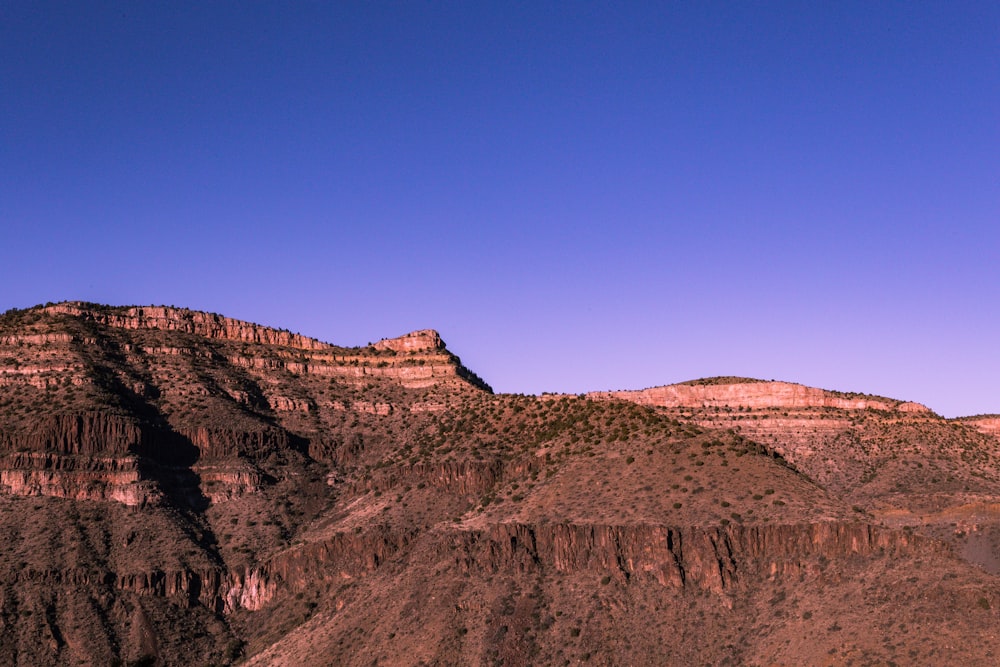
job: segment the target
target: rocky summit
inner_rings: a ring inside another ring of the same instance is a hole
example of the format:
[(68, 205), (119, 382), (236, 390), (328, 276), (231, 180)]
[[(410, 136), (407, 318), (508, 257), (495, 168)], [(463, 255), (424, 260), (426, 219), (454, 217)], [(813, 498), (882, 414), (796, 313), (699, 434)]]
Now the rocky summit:
[(71, 302), (5, 312), (0, 324), (0, 665), (996, 665), (1000, 659), (1000, 416), (944, 419), (925, 406), (893, 399), (741, 378), (711, 378), (644, 390), (533, 396), (497, 394), (448, 349), (436, 331), (423, 330), (363, 347), (341, 347), (289, 332), (175, 307), (117, 307)]

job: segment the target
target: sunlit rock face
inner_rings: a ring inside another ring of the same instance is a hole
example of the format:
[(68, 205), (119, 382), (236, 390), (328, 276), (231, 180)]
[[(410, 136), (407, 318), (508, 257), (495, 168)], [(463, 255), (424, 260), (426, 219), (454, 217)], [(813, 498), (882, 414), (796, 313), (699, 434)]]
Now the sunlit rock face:
[(944, 420), (919, 404), (784, 383), (721, 377), (644, 390), (572, 396), (498, 396), (451, 353), (435, 330), (423, 330), (363, 347), (345, 347), (230, 318), (173, 307), (113, 307), (74, 302), (5, 313), (0, 325), (0, 664), (441, 664), (821, 664), (836, 659), (903, 664), (939, 664), (941, 654), (973, 666), (1000, 653), (995, 627), (1000, 598), (990, 540), (1000, 534), (997, 417)]
[(604, 392), (604, 395), (648, 405), (676, 408), (703, 408), (720, 407), (760, 409), (775, 408), (793, 409), (808, 408), (834, 408), (840, 410), (875, 410), (914, 413), (930, 412), (928, 408), (919, 404), (878, 397), (834, 392), (787, 382), (765, 381), (717, 378), (704, 380), (702, 385), (697, 381), (633, 391)]

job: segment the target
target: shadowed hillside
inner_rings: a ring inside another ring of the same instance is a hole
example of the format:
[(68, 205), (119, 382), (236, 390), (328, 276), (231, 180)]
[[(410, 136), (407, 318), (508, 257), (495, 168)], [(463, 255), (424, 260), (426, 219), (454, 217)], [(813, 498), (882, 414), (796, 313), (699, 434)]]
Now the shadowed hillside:
[(995, 664), (1000, 648), (997, 636), (1000, 483), (995, 418), (944, 420), (923, 406), (897, 400), (736, 378), (714, 378), (653, 389), (574, 396), (496, 395), (428, 329), (360, 348), (340, 347), (288, 332), (185, 309), (67, 303), (5, 313), (0, 319), (0, 558), (3, 569), (0, 664), (511, 665), (562, 664), (634, 665)]

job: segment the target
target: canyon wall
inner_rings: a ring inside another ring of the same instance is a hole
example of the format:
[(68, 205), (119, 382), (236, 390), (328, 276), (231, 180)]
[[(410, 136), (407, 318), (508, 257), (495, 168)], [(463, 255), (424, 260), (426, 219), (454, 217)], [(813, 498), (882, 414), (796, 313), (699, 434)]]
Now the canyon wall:
[(241, 609), (260, 611), (286, 595), (370, 575), (394, 559), (407, 553), (416, 540), (453, 562), (461, 571), (498, 572), (548, 571), (553, 574), (585, 571), (627, 582), (710, 591), (719, 595), (733, 593), (763, 577), (796, 577), (807, 570), (818, 571), (822, 562), (857, 557), (944, 554), (950, 553), (943, 543), (903, 532), (860, 523), (828, 522), (796, 525), (737, 525), (706, 527), (674, 527), (658, 525), (616, 525), (496, 523), (480, 530), (457, 529), (423, 533), (376, 526), (360, 532), (336, 533), (327, 538), (292, 547), (256, 565), (229, 571), (218, 568), (191, 570), (128, 572), (111, 575), (75, 570), (19, 573), (18, 578), (79, 586), (107, 585), (143, 596), (179, 598), (225, 614)]
[(646, 576), (666, 586), (681, 587), (690, 586), (721, 593), (762, 576), (795, 576), (814, 558), (834, 559), (928, 549), (936, 553), (947, 553), (946, 546), (927, 539), (862, 523), (824, 522), (798, 525), (759, 524), (700, 527), (674, 527), (654, 525), (604, 525), (499, 523), (485, 530), (456, 533), (454, 537), (459, 562), (465, 568), (488, 570), (548, 568), (558, 572), (591, 571), (625, 580)]
[(304, 336), (214, 314), (164, 306), (152, 306), (103, 309), (90, 307), (86, 304), (70, 302), (46, 307), (44, 312), (69, 315), (111, 327), (129, 330), (150, 330), (177, 331), (209, 338), (297, 348), (307, 350), (329, 349), (331, 345)]

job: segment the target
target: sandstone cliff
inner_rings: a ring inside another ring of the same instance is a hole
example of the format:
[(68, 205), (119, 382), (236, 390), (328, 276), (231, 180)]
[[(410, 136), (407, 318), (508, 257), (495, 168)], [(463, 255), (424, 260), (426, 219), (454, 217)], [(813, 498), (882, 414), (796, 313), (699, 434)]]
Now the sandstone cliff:
[(68, 302), (43, 308), (46, 313), (65, 314), (111, 327), (129, 330), (141, 330), (145, 329), (182, 332), (206, 338), (290, 347), (308, 350), (330, 349), (331, 345), (303, 336), (221, 316), (216, 314), (162, 306), (111, 308), (78, 302)]
[(994, 471), (1000, 452), (993, 443), (976, 432), (990, 433), (989, 420), (962, 422), (945, 420), (920, 404), (871, 396), (839, 393), (785, 382), (750, 381), (727, 378), (710, 379), (635, 391), (597, 392), (589, 395), (598, 400), (624, 400), (658, 408), (707, 427), (730, 429), (766, 446), (800, 471), (833, 490), (849, 493), (855, 500), (867, 503), (889, 491), (906, 491), (916, 484), (921, 491), (992, 493), (1000, 491), (1000, 480)]
[(739, 407), (753, 409), (778, 408), (790, 409), (811, 408), (834, 408), (840, 410), (869, 410), (896, 411), (908, 413), (930, 413), (929, 409), (920, 404), (872, 396), (840, 393), (787, 382), (765, 381), (718, 383), (707, 380), (702, 385), (695, 382), (677, 384), (632, 391), (593, 392), (593, 397), (612, 397), (647, 405), (675, 408), (686, 408)]
[[(175, 307), (110, 307), (74, 302), (8, 313), (0, 319), (0, 664), (574, 664), (822, 664), (824, 660), (931, 665), (947, 654), (967, 664), (992, 664), (1000, 646), (990, 638), (1000, 604), (990, 542), (1000, 500), (996, 430), (990, 417), (948, 422), (918, 404), (779, 383), (720, 378), (634, 392), (602, 392), (587, 396), (497, 396), (449, 351), (435, 330), (422, 330), (359, 348), (342, 347), (260, 325)], [(971, 633), (986, 638), (969, 650), (953, 648)]]
[(966, 424), (985, 434), (997, 437), (1000, 437), (1000, 415), (984, 415), (978, 416), (961, 418), (955, 421)]

